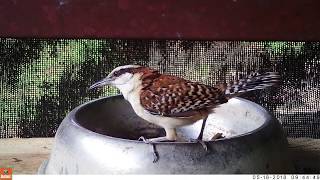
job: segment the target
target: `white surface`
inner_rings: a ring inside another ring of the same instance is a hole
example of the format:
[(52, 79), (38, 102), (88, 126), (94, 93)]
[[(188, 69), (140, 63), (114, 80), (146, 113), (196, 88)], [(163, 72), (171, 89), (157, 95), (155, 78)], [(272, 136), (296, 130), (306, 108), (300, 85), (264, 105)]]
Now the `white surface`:
[[(248, 101), (241, 101), (236, 98), (232, 98), (226, 103), (215, 109), (215, 113), (209, 115), (204, 133), (204, 140), (206, 141), (210, 140), (216, 133), (220, 133), (227, 138), (229, 138), (245, 134), (255, 130), (262, 126), (266, 120), (270, 118), (269, 113), (261, 107), (252, 102)], [(197, 138), (202, 124), (202, 120), (194, 124), (186, 127), (179, 128), (178, 132), (178, 136), (185, 138), (193, 138)], [(194, 128), (198, 129), (199, 131), (193, 131)], [(192, 135), (188, 137), (186, 134)]]

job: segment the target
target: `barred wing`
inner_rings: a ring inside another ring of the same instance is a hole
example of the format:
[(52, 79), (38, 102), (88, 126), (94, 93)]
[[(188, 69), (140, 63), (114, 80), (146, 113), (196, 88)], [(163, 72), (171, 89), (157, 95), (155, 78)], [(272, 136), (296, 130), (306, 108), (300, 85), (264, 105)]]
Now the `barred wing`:
[(202, 84), (185, 80), (174, 76), (166, 75), (162, 75), (148, 82), (148, 84), (144, 84), (144, 88), (141, 90), (140, 99), (142, 106), (148, 111), (153, 114), (172, 117), (186, 117), (191, 116), (196, 113), (200, 111), (208, 108), (212, 108), (220, 104), (227, 102), (227, 100), (224, 94), (224, 90), (223, 90), (218, 87), (212, 87)]

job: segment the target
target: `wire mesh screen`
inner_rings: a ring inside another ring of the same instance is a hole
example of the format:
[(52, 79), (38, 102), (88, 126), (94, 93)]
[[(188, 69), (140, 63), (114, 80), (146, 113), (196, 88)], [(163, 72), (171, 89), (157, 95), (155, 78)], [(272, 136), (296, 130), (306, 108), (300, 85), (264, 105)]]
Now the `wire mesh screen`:
[(0, 138), (19, 137), (49, 137), (54, 135), (59, 125), (67, 113), (80, 104), (102, 96), (114, 95), (120, 92), (111, 86), (100, 90), (88, 91), (88, 87), (98, 80), (104, 77), (115, 67), (126, 64), (138, 64), (155, 68), (165, 73), (179, 76), (187, 79), (204, 83), (208, 85), (213, 85), (219, 82), (236, 79), (253, 71), (278, 71), (282, 77), (282, 84), (278, 87), (245, 94), (245, 98), (249, 99), (267, 108), (281, 123), (288, 136), (295, 137), (305, 137), (320, 138), (320, 42), (247, 42), (230, 41), (226, 42), (218, 41), (142, 40), (103, 40), (81, 39), (76, 40), (68, 39), (19, 39), (1, 38), (0, 44)]

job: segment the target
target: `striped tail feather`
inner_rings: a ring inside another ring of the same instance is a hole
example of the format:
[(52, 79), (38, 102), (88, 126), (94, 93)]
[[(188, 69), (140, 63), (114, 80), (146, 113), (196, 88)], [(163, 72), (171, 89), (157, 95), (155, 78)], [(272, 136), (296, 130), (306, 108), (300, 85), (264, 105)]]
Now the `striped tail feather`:
[(237, 96), (243, 93), (260, 89), (264, 89), (268, 87), (273, 86), (279, 83), (280, 79), (280, 75), (276, 72), (266, 72), (268, 73), (261, 74), (255, 73), (251, 74), (246, 78), (235, 81), (228, 84), (227, 85), (225, 90), (225, 94), (230, 98)]

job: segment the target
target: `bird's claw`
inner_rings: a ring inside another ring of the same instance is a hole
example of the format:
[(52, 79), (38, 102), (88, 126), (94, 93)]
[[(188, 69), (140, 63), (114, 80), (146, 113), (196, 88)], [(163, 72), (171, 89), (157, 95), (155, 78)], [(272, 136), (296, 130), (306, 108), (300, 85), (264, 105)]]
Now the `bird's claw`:
[(159, 159), (159, 155), (156, 149), (156, 148), (155, 144), (152, 144), (153, 151), (153, 155), (154, 159), (153, 158), (153, 163), (156, 163)]
[(138, 138), (138, 141), (142, 141), (147, 144), (150, 144), (151, 142), (151, 141), (147, 139), (143, 136), (142, 136)]
[(156, 147), (154, 143), (153, 143), (149, 140), (142, 136), (140, 137), (139, 137), (138, 141), (142, 141), (147, 144), (150, 144), (152, 146), (153, 156), (153, 163), (156, 163), (159, 159), (159, 155), (156, 149)]
[(198, 139), (191, 139), (188, 141), (195, 143), (197, 143), (201, 144), (205, 151), (208, 151), (208, 148), (205, 142), (205, 141)]

